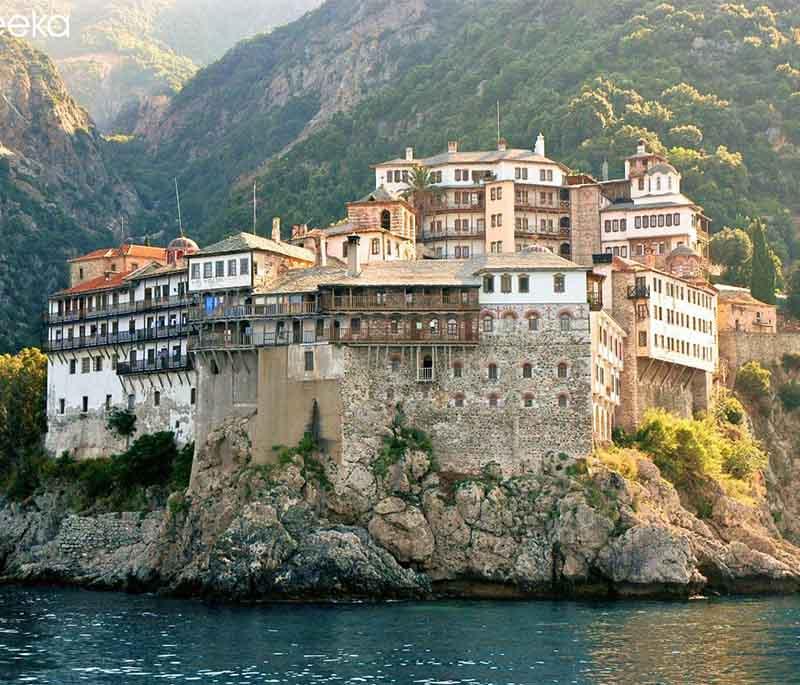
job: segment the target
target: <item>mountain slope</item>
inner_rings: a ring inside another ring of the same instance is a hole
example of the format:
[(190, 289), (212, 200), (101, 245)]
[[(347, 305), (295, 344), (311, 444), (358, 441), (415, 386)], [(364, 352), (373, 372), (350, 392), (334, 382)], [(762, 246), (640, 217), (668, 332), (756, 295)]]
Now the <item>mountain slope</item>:
[(150, 96), (174, 93), (202, 66), (218, 58), (238, 41), (292, 20), (319, 4), (320, 0), (133, 0), (0, 0), (0, 18), (20, 14), (29, 16), (33, 7), (42, 15), (56, 14), (70, 17), (70, 37), (35, 38), (35, 44), (54, 59), (74, 97), (89, 110), (94, 120), (106, 131), (119, 115)]
[(686, 190), (705, 205), (717, 228), (741, 223), (745, 215), (762, 214), (771, 217), (771, 239), (785, 262), (799, 256), (789, 210), (798, 211), (794, 189), (800, 182), (800, 15), (796, 2), (773, 0), (734, 5), (705, 0), (669, 4), (631, 0), (599, 3), (582, 0), (502, 0), (491, 4), (442, 0), (365, 1), (330, 0), (321, 9), (272, 34), (243, 44), (189, 82), (150, 137), (160, 168), (181, 173), (189, 217), (201, 236), (211, 238), (248, 222), (250, 193), (245, 187), (258, 174), (264, 220), (281, 214), (286, 222), (329, 222), (341, 213), (343, 203), (370, 187), (370, 163), (396, 155), (408, 144), (424, 154), (442, 150), (447, 139), (458, 138), (465, 147), (492, 147), (495, 139), (495, 104), (501, 101), (503, 134), (516, 146), (530, 146), (539, 129), (546, 133), (551, 155), (599, 176), (604, 158), (619, 175), (623, 158), (641, 135), (667, 152), (684, 174)]
[(108, 167), (104, 151), (105, 145), (85, 111), (71, 99), (51, 60), (22, 41), (0, 34), (0, 352), (39, 342), (41, 314), (47, 293), (64, 285), (65, 259), (111, 239), (116, 222), (141, 210), (138, 196)]

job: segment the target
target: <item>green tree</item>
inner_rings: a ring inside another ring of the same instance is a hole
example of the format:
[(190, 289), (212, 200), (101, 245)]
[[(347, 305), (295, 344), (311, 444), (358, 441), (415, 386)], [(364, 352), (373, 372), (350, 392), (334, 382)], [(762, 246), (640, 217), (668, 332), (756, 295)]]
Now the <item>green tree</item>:
[(746, 231), (738, 228), (725, 228), (712, 237), (710, 244), (712, 260), (724, 268), (723, 279), (726, 283), (743, 287), (749, 285), (751, 277), (751, 262), (753, 250), (753, 244)]
[(788, 309), (792, 317), (800, 319), (800, 263), (796, 263), (789, 276), (787, 285), (788, 305)]
[(434, 185), (432, 174), (428, 169), (415, 165), (409, 173), (407, 189), (403, 192), (403, 196), (411, 203), (415, 210), (417, 215), (417, 232), (419, 236), (423, 232), (426, 209), (430, 204), (432, 198), (440, 196), (440, 190)]
[(756, 219), (750, 224), (749, 231), (753, 246), (752, 264), (750, 289), (753, 296), (757, 299), (769, 304), (775, 304), (776, 300), (775, 292), (776, 286), (776, 267), (772, 251), (769, 247), (766, 237), (766, 227), (763, 221)]

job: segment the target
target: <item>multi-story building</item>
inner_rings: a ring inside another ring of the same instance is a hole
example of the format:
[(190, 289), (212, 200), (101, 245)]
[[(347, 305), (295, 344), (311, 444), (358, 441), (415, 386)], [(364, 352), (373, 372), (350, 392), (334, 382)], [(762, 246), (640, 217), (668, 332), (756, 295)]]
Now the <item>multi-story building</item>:
[(167, 249), (128, 245), (112, 250), (101, 250), (70, 262), (71, 287), (50, 296), (48, 305), (46, 349), (48, 353), (48, 432), (45, 444), (52, 453), (59, 454), (66, 450), (82, 456), (105, 456), (122, 448), (122, 444), (106, 428), (108, 413), (116, 407), (135, 412), (140, 433), (173, 429), (180, 444), (192, 440), (194, 432), (193, 411), (197, 382), (187, 352), (188, 282), (184, 256), (198, 249), (192, 240), (178, 237)]
[(709, 220), (704, 214), (702, 208), (681, 193), (681, 175), (663, 156), (648, 151), (644, 141), (640, 141), (636, 154), (625, 160), (625, 177), (623, 181), (612, 181), (601, 184), (605, 191), (606, 197), (600, 210), (602, 230), (602, 251), (617, 256), (641, 261), (649, 254), (656, 255), (656, 264), (663, 268), (667, 256), (677, 247), (686, 247), (698, 253), (707, 265)]
[(718, 294), (718, 327), (720, 333), (731, 332), (758, 333), (773, 334), (777, 332), (777, 305), (770, 305), (753, 297), (748, 288), (744, 288), (721, 284), (714, 284)]
[[(624, 341), (627, 336), (625, 331), (607, 311), (593, 309), (590, 315), (591, 344), (592, 348), (592, 374), (593, 436), (596, 445), (611, 442), (613, 429), (616, 424), (616, 414), (621, 404), (623, 392), (621, 379), (624, 366)], [(602, 302), (592, 302), (602, 306)]]
[(676, 248), (667, 258), (665, 271), (656, 267), (654, 256), (649, 254), (649, 265), (609, 255), (598, 255), (594, 272), (603, 278), (602, 288), (604, 307), (625, 332), (622, 377), (622, 404), (617, 413), (617, 424), (629, 430), (637, 426), (646, 407), (661, 406), (685, 415), (707, 408), (718, 363), (717, 322), (717, 291), (703, 277), (703, 258), (685, 247)]
[(544, 137), (540, 135), (533, 150), (509, 148), (503, 139), (495, 151), (460, 152), (456, 141), (450, 141), (447, 153), (416, 159), (411, 148), (406, 149), (405, 157), (380, 163), (374, 166), (376, 188), (383, 188), (392, 193), (401, 193), (407, 189), (410, 171), (417, 165), (430, 171), (434, 190), (422, 210), (422, 224), (416, 236), (427, 256), (462, 259), (489, 253), (512, 253), (534, 245), (542, 245), (562, 256), (570, 258), (570, 190), (567, 184), (568, 168), (546, 157)]

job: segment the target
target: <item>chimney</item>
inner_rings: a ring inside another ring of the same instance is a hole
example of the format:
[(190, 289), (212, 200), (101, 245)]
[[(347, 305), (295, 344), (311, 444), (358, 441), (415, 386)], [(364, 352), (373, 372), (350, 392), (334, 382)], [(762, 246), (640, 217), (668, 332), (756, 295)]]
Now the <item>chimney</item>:
[(505, 138), (500, 138), (498, 141), (498, 151), (506, 151), (507, 149), (507, 142)]
[(540, 132), (536, 140), (534, 148), (534, 152), (536, 155), (544, 157), (545, 155), (545, 139), (542, 132)]
[(405, 151), (405, 157), (406, 161), (413, 161), (414, 157), (413, 147), (407, 147)]
[(458, 152), (458, 142), (456, 141), (448, 141), (448, 153), (450, 154), (454, 154)]
[(360, 263), (359, 246), (361, 238), (356, 234), (352, 234), (347, 237), (348, 245), (348, 264), (347, 275), (350, 277), (356, 277), (360, 275), (361, 271)]
[(602, 167), (602, 180), (604, 181), (608, 181), (609, 179), (609, 165), (607, 161), (608, 160), (604, 160)]
[[(327, 267), (327, 237), (323, 234), (318, 236), (317, 243), (316, 266), (323, 267)], [(349, 257), (349, 250), (348, 255)]]
[(274, 217), (272, 223), (272, 240), (276, 242), (281, 242), (281, 222), (280, 217)]
[(639, 139), (637, 147), (637, 155), (642, 155), (646, 154), (646, 141), (643, 139)]

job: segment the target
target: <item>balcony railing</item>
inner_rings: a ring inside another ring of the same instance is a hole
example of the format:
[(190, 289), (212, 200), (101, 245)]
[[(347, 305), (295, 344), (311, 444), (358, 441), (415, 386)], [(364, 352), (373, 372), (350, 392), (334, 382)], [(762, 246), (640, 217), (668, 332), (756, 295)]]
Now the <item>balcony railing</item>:
[(96, 307), (87, 307), (60, 313), (47, 313), (43, 316), (48, 323), (67, 323), (82, 320), (86, 320), (168, 308), (187, 307), (191, 301), (188, 297), (174, 297), (144, 300), (132, 303), (125, 303)]
[(424, 230), (420, 238), (424, 242), (447, 239), (482, 238), (485, 236), (485, 229), (471, 228), (464, 230), (457, 230), (451, 226), (441, 231), (436, 231)]
[(157, 340), (183, 337), (188, 334), (188, 327), (177, 326), (155, 327), (137, 330), (133, 332), (127, 331), (115, 333), (101, 334), (93, 336), (82, 336), (57, 340), (50, 340), (45, 343), (46, 350), (51, 352), (72, 350), (118, 344), (126, 344)]
[(214, 350), (230, 350), (253, 349), (259, 347), (265, 347), (286, 346), (292, 344), (314, 344), (328, 342), (328, 338), (324, 336), (318, 336), (314, 331), (306, 331), (296, 334), (292, 331), (281, 331), (259, 334), (221, 333), (205, 333), (201, 336), (197, 335), (190, 336), (188, 342), (188, 348), (193, 351)]
[(312, 315), (319, 312), (319, 308), (316, 302), (299, 302), (295, 303), (254, 304), (244, 305), (225, 305), (211, 309), (200, 307), (194, 307), (189, 310), (189, 320), (194, 321), (208, 320), (243, 319), (253, 319), (286, 316)]
[(433, 382), (434, 378), (434, 368), (430, 367), (417, 368), (417, 381), (429, 383)]
[(649, 286), (633, 285), (635, 286), (629, 286), (627, 290), (627, 295), (628, 299), (649, 299), (651, 294), (651, 290)]
[(557, 211), (561, 212), (570, 209), (571, 204), (569, 200), (561, 200), (550, 203), (543, 202), (531, 199), (526, 200), (523, 198), (515, 198), (515, 208), (522, 211), (529, 210), (540, 210)]
[(418, 311), (445, 310), (478, 310), (477, 290), (473, 293), (454, 293), (438, 295), (415, 294), (411, 295), (388, 293), (384, 294), (374, 293), (363, 295), (323, 295), (321, 299), (322, 309), (328, 311)]
[(174, 356), (170, 357), (160, 357), (153, 359), (138, 360), (133, 362), (129, 361), (125, 362), (121, 361), (117, 363), (117, 375), (125, 375), (155, 373), (173, 371), (184, 371), (192, 369), (190, 358), (186, 356), (177, 357)]
[(601, 311), (603, 308), (603, 303), (602, 294), (600, 293), (589, 292), (587, 295), (587, 301), (590, 307), (590, 311)]

